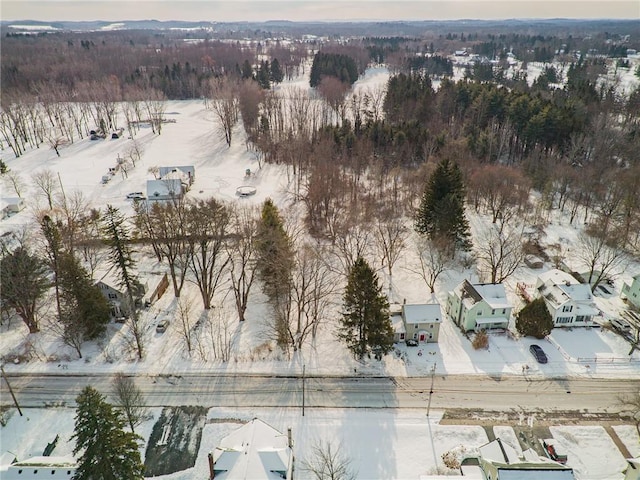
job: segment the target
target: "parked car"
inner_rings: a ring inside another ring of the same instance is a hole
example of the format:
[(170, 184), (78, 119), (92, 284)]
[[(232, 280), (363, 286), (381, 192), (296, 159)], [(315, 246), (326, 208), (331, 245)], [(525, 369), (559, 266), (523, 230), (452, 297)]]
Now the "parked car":
[(116, 323), (125, 323), (127, 321), (128, 317), (124, 316), (119, 316), (114, 319), (115, 324)]
[(629, 323), (622, 319), (616, 318), (612, 318), (610, 321), (611, 325), (616, 329), (622, 332), (630, 332), (631, 330), (631, 326)]
[(546, 364), (548, 361), (546, 354), (544, 352), (541, 347), (535, 344), (532, 344), (529, 348), (530, 351), (537, 361), (538, 363), (542, 364)]
[(166, 330), (169, 324), (169, 320), (167, 319), (163, 319), (157, 324), (156, 328), (156, 332), (159, 333), (164, 333)]
[(128, 199), (131, 199), (142, 200), (146, 198), (143, 193), (144, 192), (132, 192), (126, 195), (127, 200)]
[(414, 339), (407, 339), (405, 342), (407, 346), (415, 347), (418, 346), (418, 341)]

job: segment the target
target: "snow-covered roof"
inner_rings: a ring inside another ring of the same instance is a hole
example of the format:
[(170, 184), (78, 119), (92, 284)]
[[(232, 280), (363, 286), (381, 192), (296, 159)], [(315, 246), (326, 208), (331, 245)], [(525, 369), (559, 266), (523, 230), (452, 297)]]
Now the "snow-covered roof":
[(155, 197), (167, 197), (173, 194), (179, 197), (182, 193), (182, 183), (180, 179), (172, 178), (168, 178), (165, 180), (147, 180), (147, 198), (151, 200)]
[(530, 469), (508, 468), (498, 468), (500, 480), (575, 480), (575, 478), (572, 470), (566, 469), (557, 470), (543, 469)]
[(405, 323), (409, 324), (430, 323), (440, 323), (442, 320), (442, 315), (440, 305), (436, 303), (434, 304), (407, 304), (403, 305), (403, 310)]
[[(554, 269), (539, 275), (537, 284), (539, 292), (543, 296), (556, 307), (570, 300), (577, 302), (587, 302), (591, 304), (593, 297), (590, 286), (586, 284), (579, 283), (574, 277), (567, 273), (557, 269)], [(595, 314), (599, 312), (593, 307), (589, 307), (585, 304), (585, 314)], [(588, 313), (592, 311), (596, 313)]]
[(277, 479), (288, 478), (292, 468), (293, 454), (288, 442), (287, 436), (264, 422), (256, 418), (241, 427), (223, 439), (213, 453), (214, 459), (214, 469), (216, 479)]
[(506, 292), (503, 284), (473, 284), (465, 280), (456, 288), (455, 293), (469, 309), (477, 303), (484, 300), (491, 308), (511, 308), (512, 306), (506, 298)]
[(406, 333), (406, 330), (404, 322), (401, 316), (399, 315), (392, 315), (390, 318), (392, 325), (392, 327), (395, 333)]
[(69, 457), (55, 456), (34, 456), (22, 461), (17, 462), (12, 464), (12, 466), (35, 467), (35, 466), (52, 467), (71, 467), (75, 468), (77, 466), (77, 462), (73, 458)]
[(505, 464), (512, 464), (522, 462), (516, 450), (508, 444), (504, 442), (499, 438), (497, 439), (482, 446), (478, 449), (481, 457), (485, 460), (491, 461), (492, 463)]

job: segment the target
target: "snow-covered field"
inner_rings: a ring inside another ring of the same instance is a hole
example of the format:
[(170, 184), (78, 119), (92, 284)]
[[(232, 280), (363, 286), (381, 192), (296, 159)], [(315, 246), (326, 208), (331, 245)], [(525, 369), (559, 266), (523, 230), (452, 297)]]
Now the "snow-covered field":
[[(228, 319), (234, 344), (231, 361), (224, 363), (197, 355), (188, 356), (182, 339), (173, 325), (163, 335), (155, 332), (156, 323), (177, 308), (170, 290), (143, 315), (147, 356), (140, 362), (121, 354), (123, 325), (111, 324), (105, 340), (83, 346), (84, 359), (79, 359), (44, 329), (43, 333), (30, 336), (18, 318), (0, 325), (0, 358), (22, 352), (28, 340), (34, 354), (30, 361), (4, 365), (8, 372), (101, 372), (178, 373), (184, 371), (297, 373), (302, 362), (310, 374), (350, 374), (356, 365), (359, 373), (403, 376), (428, 375), (435, 362), (438, 374), (519, 374), (526, 365), (531, 376), (590, 376), (640, 379), (640, 351), (628, 357), (629, 345), (618, 335), (598, 328), (554, 331), (548, 340), (538, 341), (549, 357), (549, 364), (538, 365), (527, 350), (533, 339), (491, 334), (489, 350), (477, 352), (448, 318), (442, 325), (439, 343), (414, 348), (398, 345), (403, 356), (389, 355), (380, 362), (370, 360), (358, 364), (334, 335), (333, 319), (324, 324), (314, 342), (293, 358), (263, 350), (264, 337), (261, 320), (267, 309), (257, 294), (247, 313), (247, 321), (239, 325), (228, 290), (222, 291), (216, 300), (218, 314)], [(195, 182), (188, 195), (192, 198), (215, 197), (233, 203), (256, 205), (271, 197), (284, 213), (291, 207), (287, 192), (287, 175), (283, 166), (265, 165), (261, 168), (246, 147), (241, 126), (236, 127), (233, 144), (228, 148), (210, 111), (199, 101), (170, 101), (165, 115), (176, 122), (165, 124), (159, 136), (144, 128), (135, 139), (145, 149), (141, 159), (125, 179), (118, 174), (108, 184), (101, 184), (101, 178), (131, 146), (132, 139), (90, 141), (88, 137), (62, 149), (60, 158), (45, 145), (15, 160), (6, 148), (0, 155), (10, 169), (23, 179), (26, 210), (0, 222), (0, 234), (35, 228), (35, 213), (46, 203), (32, 183), (32, 175), (46, 168), (59, 175), (67, 196), (78, 191), (97, 209), (111, 203), (127, 214), (133, 213), (131, 202), (124, 197), (130, 192), (145, 191), (146, 180), (154, 178), (148, 169), (161, 166), (195, 165)], [(413, 478), (442, 469), (441, 454), (463, 446), (469, 451), (488, 441), (483, 428), (439, 425), (437, 416), (428, 420), (422, 411), (373, 411), (311, 410), (304, 418), (293, 409), (234, 411), (211, 409), (208, 417), (250, 419), (257, 416), (284, 432), (289, 425), (293, 428), (297, 459), (306, 459), (318, 438), (338, 442), (351, 459), (359, 478)], [(70, 454), (73, 445), (67, 442), (74, 426), (72, 409), (27, 410), (25, 417), (12, 416), (7, 426), (0, 428), (1, 454), (9, 450), (21, 459), (39, 453), (59, 432), (62, 440), (55, 454)], [(579, 479), (622, 479), (623, 458), (608, 436), (600, 427), (554, 427), (552, 431), (570, 453), (569, 465), (574, 466)], [(394, 267), (391, 301), (426, 302), (432, 297), (421, 279), (411, 271), (413, 259), (409, 253)], [(209, 423), (205, 428), (196, 468), (164, 477), (178, 480), (205, 477), (207, 470), (206, 455), (221, 438), (237, 427), (237, 423)], [(624, 306), (618, 295), (623, 281), (640, 271), (640, 264), (630, 263), (615, 280), (614, 295), (596, 298), (599, 308), (612, 317)], [(438, 280), (436, 298), (444, 305), (447, 293), (465, 278), (479, 280), (473, 270), (450, 270)], [(548, 244), (576, 237), (577, 231), (559, 214), (546, 231)], [(538, 271), (522, 268), (506, 282), (509, 298), (517, 307), (516, 283), (534, 284)], [(140, 277), (153, 280), (165, 268), (148, 253), (139, 258)], [(369, 71), (355, 89), (379, 88), (389, 76), (385, 68), (378, 67)], [(632, 427), (620, 426), (615, 430), (633, 455), (640, 455), (639, 440)], [(511, 427), (498, 427), (493, 431), (509, 443), (518, 441)], [(486, 228), (490, 220), (469, 212), (474, 232)], [(245, 198), (236, 197), (236, 188), (245, 184), (256, 188), (256, 196)], [(196, 288), (188, 284), (184, 293), (200, 303)], [(153, 422), (142, 425), (143, 437), (148, 438)], [(304, 78), (288, 84), (308, 89)], [(388, 288), (388, 276), (380, 269), (379, 276)], [(16, 196), (4, 184), (2, 196)], [(246, 168), (252, 171), (251, 177), (245, 177)]]

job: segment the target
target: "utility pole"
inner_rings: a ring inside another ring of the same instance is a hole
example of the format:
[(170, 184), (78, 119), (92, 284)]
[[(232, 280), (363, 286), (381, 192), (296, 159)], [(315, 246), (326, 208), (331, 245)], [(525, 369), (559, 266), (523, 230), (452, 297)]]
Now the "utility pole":
[(303, 365), (302, 385), (302, 415), (304, 418), (305, 412), (305, 373), (306, 365)]
[(0, 369), (2, 376), (6, 382), (10, 393), (16, 407), (18, 411), (20, 416), (23, 416), (22, 412), (15, 396), (4, 370), (3, 365), (0, 365)]
[(427, 417), (429, 417), (431, 403), (433, 392), (434, 380), (436, 368), (436, 363), (435, 361), (431, 371), (432, 374), (431, 379), (431, 384), (429, 394), (428, 404), (427, 411)]

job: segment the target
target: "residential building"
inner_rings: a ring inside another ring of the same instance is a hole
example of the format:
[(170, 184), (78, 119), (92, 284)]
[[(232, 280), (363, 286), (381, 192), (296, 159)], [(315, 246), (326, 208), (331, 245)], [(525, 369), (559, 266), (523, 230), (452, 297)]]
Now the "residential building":
[(638, 308), (640, 308), (640, 273), (633, 277), (630, 284), (624, 283), (622, 289), (622, 295), (626, 298), (629, 303)]
[(223, 439), (213, 452), (208, 455), (210, 472), (209, 480), (217, 479), (252, 480), (279, 480), (284, 479), (289, 480), (293, 478), (294, 457), (292, 447), (291, 430), (285, 435), (261, 420), (255, 418)]
[(540, 275), (537, 280), (535, 288), (537, 295), (543, 298), (553, 320), (554, 327), (565, 327), (588, 326), (593, 325), (593, 317), (600, 313), (594, 302), (590, 286), (579, 282), (572, 275), (557, 269), (553, 269)]
[(36, 456), (23, 461), (16, 462), (6, 467), (0, 467), (0, 477), (4, 480), (37, 480), (41, 479), (56, 480), (65, 479), (70, 480), (74, 477), (77, 467), (77, 463), (74, 459), (66, 457), (40, 456)]
[(187, 185), (187, 189), (192, 185), (195, 180), (195, 167), (191, 165), (187, 166), (177, 166), (159, 167), (158, 172), (160, 179), (164, 180), (168, 178), (179, 178), (183, 180)]
[[(124, 289), (119, 286), (116, 278), (109, 271), (103, 275), (101, 279), (94, 283), (100, 290), (109, 303), (111, 308), (111, 316), (114, 318), (125, 317), (131, 315), (131, 306)], [(148, 288), (146, 283), (137, 282), (134, 286), (134, 300), (136, 304), (141, 301)]]
[(472, 284), (465, 279), (454, 291), (449, 292), (446, 306), (449, 317), (464, 331), (473, 331), (497, 329), (507, 329), (513, 307), (506, 297), (506, 292), (503, 284)]
[(627, 459), (628, 465), (625, 474), (624, 480), (640, 480), (640, 455), (639, 457)]
[(440, 326), (442, 322), (442, 314), (440, 304), (436, 302), (431, 304), (406, 304), (402, 305), (402, 319), (407, 338), (412, 338), (420, 342), (433, 343), (437, 343), (438, 339)]
[(23, 199), (18, 197), (7, 197), (3, 198), (0, 198), (0, 218), (3, 219), (13, 215), (20, 212), (25, 208), (25, 204)]
[(182, 198), (185, 190), (182, 179), (177, 178), (167, 178), (163, 180), (147, 180), (147, 201), (159, 201), (176, 200)]
[(478, 448), (478, 458), (479, 464), (487, 480), (576, 480), (571, 468), (544, 457), (540, 457), (533, 449), (525, 450), (520, 456), (515, 449), (498, 437), (497, 439)]

